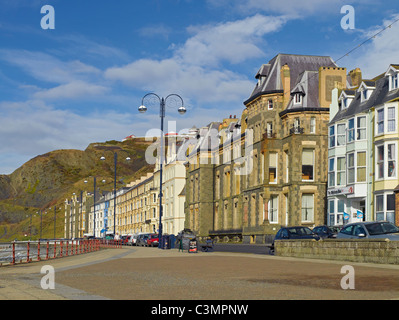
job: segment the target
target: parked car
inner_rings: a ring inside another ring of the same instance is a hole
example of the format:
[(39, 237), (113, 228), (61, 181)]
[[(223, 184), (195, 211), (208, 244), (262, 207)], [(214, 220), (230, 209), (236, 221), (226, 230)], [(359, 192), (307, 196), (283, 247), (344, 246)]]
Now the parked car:
[(158, 234), (150, 234), (148, 237), (147, 242), (147, 246), (152, 247), (158, 246), (159, 244), (159, 238)]
[(137, 245), (137, 241), (140, 234), (136, 233), (138, 234), (133, 234), (131, 238), (131, 244), (132, 246), (136, 246)]
[(293, 227), (283, 227), (279, 230), (274, 238), (272, 243), (269, 249), (269, 254), (274, 254), (274, 245), (276, 240), (292, 240), (296, 239), (300, 240), (305, 239), (311, 239), (320, 240), (320, 237), (307, 227), (299, 226), (295, 226)]
[(132, 235), (124, 235), (121, 237), (122, 243), (122, 245), (129, 245), (130, 240), (131, 236)]
[(311, 230), (321, 238), (323, 239), (328, 238), (336, 238), (338, 231), (339, 233), (340, 227), (336, 226), (332, 226), (322, 225), (321, 226), (317, 226)]
[(136, 245), (139, 246), (147, 246), (147, 240), (149, 236), (149, 233), (142, 233), (144, 234), (140, 234), (137, 239)]
[(377, 221), (373, 222), (362, 222), (352, 223), (347, 225), (343, 227), (337, 235), (337, 239), (358, 239), (367, 238), (374, 239), (378, 238), (394, 240), (399, 240), (399, 228), (393, 224), (387, 221)]

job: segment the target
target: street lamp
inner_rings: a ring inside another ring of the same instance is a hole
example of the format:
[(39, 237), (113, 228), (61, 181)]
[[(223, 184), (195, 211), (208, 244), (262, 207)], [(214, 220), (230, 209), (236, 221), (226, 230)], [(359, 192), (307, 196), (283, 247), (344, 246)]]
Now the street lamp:
[(182, 115), (186, 113), (186, 109), (184, 105), (183, 99), (177, 94), (169, 94), (166, 98), (160, 97), (154, 93), (147, 93), (142, 99), (141, 105), (138, 109), (139, 113), (144, 113), (147, 111), (147, 107), (145, 106), (144, 101), (148, 96), (153, 96), (159, 99), (160, 105), (161, 130), (161, 135), (160, 158), (160, 183), (159, 200), (160, 198), (159, 207), (159, 238), (160, 248), (162, 249), (163, 244), (162, 237), (162, 186), (163, 164), (163, 160), (164, 154), (163, 156), (164, 140), (164, 125), (165, 111), (166, 101), (171, 97), (176, 97), (181, 101), (181, 105), (178, 109), (178, 113)]
[[(114, 219), (113, 223), (114, 227), (113, 233), (115, 238), (116, 232), (116, 188), (117, 170), (117, 152), (114, 152), (114, 190), (113, 194), (114, 198)], [(101, 156), (100, 160), (105, 161), (105, 156)], [(130, 161), (131, 159), (130, 157), (126, 157), (126, 161)]]
[[(93, 216), (93, 238), (95, 238), (95, 234), (96, 218), (96, 181), (97, 177), (94, 176), (93, 179), (94, 184), (93, 189), (93, 211), (94, 209)], [(84, 180), (84, 183), (86, 184), (89, 182), (86, 180)], [(103, 179), (102, 182), (105, 183), (105, 179)]]

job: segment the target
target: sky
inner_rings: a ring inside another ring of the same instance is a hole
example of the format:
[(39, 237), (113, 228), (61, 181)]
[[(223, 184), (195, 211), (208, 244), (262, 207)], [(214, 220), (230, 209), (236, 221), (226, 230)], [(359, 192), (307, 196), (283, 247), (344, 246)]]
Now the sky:
[[(399, 22), (374, 38), (369, 38), (399, 18), (399, 2), (395, 0), (328, 0), (127, 0), (109, 1), (101, 0), (0, 0), (0, 174), (10, 174), (24, 163), (38, 155), (61, 149), (85, 149), (90, 143), (124, 139), (127, 135), (145, 136), (148, 131), (160, 128), (159, 103), (155, 99), (146, 100), (147, 113), (142, 114), (137, 111), (147, 93), (155, 93), (162, 98), (174, 93), (182, 97), (188, 112), (183, 116), (178, 114), (176, 100), (168, 99), (166, 105), (165, 131), (179, 131), (204, 126), (213, 121), (221, 121), (231, 115), (239, 117), (244, 109), (243, 103), (250, 95), (256, 83), (255, 75), (261, 66), (280, 53), (330, 56), (340, 66), (349, 70), (360, 67), (365, 78), (372, 78), (386, 71), (391, 63), (399, 64)], [(342, 29), (341, 22), (348, 12), (340, 9), (348, 4), (354, 8), (354, 29)], [(54, 9), (53, 19), (41, 9), (48, 4)], [(54, 28), (42, 28), (54, 20)], [(357, 47), (350, 55), (344, 55)]]

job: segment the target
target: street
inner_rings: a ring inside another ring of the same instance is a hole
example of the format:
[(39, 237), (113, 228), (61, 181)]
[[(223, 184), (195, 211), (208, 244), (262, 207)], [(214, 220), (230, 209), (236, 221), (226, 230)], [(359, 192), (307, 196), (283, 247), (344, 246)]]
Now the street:
[[(274, 256), (244, 253), (210, 252), (191, 253), (143, 247), (124, 247), (120, 249), (107, 249), (83, 255), (9, 267), (0, 269), (0, 298), (4, 300), (29, 299), (52, 300), (56, 299), (81, 300), (103, 299), (124, 300), (219, 300), (369, 300), (399, 299), (399, 265), (379, 265), (348, 263), (355, 269), (355, 290), (342, 289), (341, 280), (345, 275), (341, 273), (344, 262), (286, 258)], [(44, 290), (40, 288), (40, 280), (43, 276), (39, 269), (48, 263), (55, 269), (55, 290)]]

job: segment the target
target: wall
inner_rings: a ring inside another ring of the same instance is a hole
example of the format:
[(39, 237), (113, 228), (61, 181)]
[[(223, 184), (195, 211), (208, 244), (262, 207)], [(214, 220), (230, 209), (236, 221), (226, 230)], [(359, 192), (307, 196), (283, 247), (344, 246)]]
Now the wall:
[(344, 240), (339, 239), (331, 240), (328, 239), (319, 241), (311, 240), (280, 240), (275, 242), (275, 255), (279, 256), (321, 259), (357, 262), (391, 264), (399, 264), (399, 241), (390, 241), (385, 239), (361, 240)]

